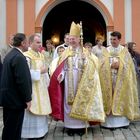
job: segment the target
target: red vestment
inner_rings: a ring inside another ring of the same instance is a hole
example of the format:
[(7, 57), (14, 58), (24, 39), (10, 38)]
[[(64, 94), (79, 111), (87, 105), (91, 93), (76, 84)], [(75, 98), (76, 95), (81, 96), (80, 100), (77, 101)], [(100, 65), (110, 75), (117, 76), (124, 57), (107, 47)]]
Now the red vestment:
[(57, 120), (62, 120), (63, 122), (64, 118), (64, 86), (63, 82), (59, 83), (57, 79), (58, 76), (61, 72), (64, 66), (64, 62), (66, 61), (63, 61), (56, 69), (53, 74), (50, 80), (49, 91), (50, 98), (52, 110), (52, 114), (51, 114), (53, 118)]

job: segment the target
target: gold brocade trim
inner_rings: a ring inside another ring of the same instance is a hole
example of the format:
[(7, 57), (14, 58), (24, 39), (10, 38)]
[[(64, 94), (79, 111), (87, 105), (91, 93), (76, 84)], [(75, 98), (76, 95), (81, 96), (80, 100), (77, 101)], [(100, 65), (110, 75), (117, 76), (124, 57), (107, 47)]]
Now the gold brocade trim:
[[(65, 50), (61, 56), (60, 57), (58, 64), (61, 64), (65, 59), (69, 57), (73, 57), (75, 54), (76, 53), (72, 50), (72, 46), (70, 46), (66, 49)], [(84, 47), (83, 50), (84, 53), (88, 52), (88, 49), (87, 51)]]
[[(98, 73), (99, 65), (98, 59), (95, 55), (91, 55), (87, 50), (83, 48), (83, 52), (86, 56), (87, 62), (85, 60), (83, 67), (83, 72), (81, 76), (81, 79), (78, 84), (78, 88), (76, 92), (76, 96), (74, 99), (74, 101), (71, 107), (72, 107), (71, 111), (69, 115), (74, 118), (87, 121), (97, 121), (104, 122), (105, 118), (105, 114), (103, 109), (103, 105), (102, 96), (99, 77)], [(74, 54), (71, 49), (71, 47), (68, 47), (63, 53), (60, 58), (58, 64), (60, 64), (65, 60), (70, 57), (74, 56)], [(93, 88), (89, 87), (89, 84), (90, 82), (93, 87)], [(94, 89), (94, 88), (95, 87), (94, 86), (98, 88)], [(95, 95), (95, 96), (92, 95), (96, 94)], [(94, 80), (92, 79), (95, 78)], [(96, 72), (95, 70), (96, 68)]]
[(73, 51), (72, 52), (72, 48), (70, 45), (63, 53), (59, 58), (58, 65), (62, 63), (65, 59), (68, 59), (68, 67), (70, 68), (68, 74), (68, 84), (69, 82), (68, 86), (69, 84), (68, 89), (69, 94), (68, 97), (67, 101), (68, 100), (67, 102), (69, 102), (67, 103), (71, 105), (73, 103), (74, 97), (74, 89), (73, 85), (74, 87), (73, 83), (73, 79), (72, 81), (73, 77), (73, 73), (72, 68), (73, 70), (72, 61), (72, 57), (75, 55)]
[[(38, 81), (35, 81), (33, 87), (33, 91), (36, 91), (32, 94), (36, 94), (37, 98), (37, 100), (38, 104), (37, 102), (38, 111), (36, 111), (40, 114), (42, 114), (41, 107), (40, 98), (39, 93), (39, 89), (38, 85), (39, 87), (38, 83), (39, 85)], [(37, 59), (32, 59), (30, 66), (31, 66), (31, 69), (36, 69), (37, 67), (37, 63), (34, 61)], [(32, 107), (31, 107), (30, 111), (35, 114), (36, 114), (32, 109)], [(31, 100), (31, 102), (32, 102), (32, 101)]]
[(79, 54), (78, 65), (78, 70), (79, 68), (78, 75), (78, 84), (80, 82), (83, 72), (84, 65), (84, 61), (81, 57), (81, 54)]
[[(86, 121), (95, 121), (104, 122), (104, 113), (103, 109), (102, 100), (98, 99), (101, 98), (98, 94), (98, 90), (97, 85), (99, 81), (99, 79), (94, 79), (95, 69), (98, 69), (95, 64), (89, 56), (86, 66), (85, 64), (83, 68), (83, 73), (79, 85), (78, 83), (78, 87), (74, 102), (72, 106), (71, 112), (70, 113), (70, 117), (77, 119), (83, 120)], [(92, 110), (92, 106), (93, 108), (97, 107), (93, 105), (95, 99), (98, 100), (99, 104), (98, 103), (99, 110), (96, 111), (100, 113), (96, 113), (99, 115), (95, 115), (95, 111)]]
[(38, 103), (38, 110), (39, 114), (42, 114), (41, 105), (40, 100), (39, 91), (38, 82), (33, 83), (35, 84), (34, 87), (36, 90), (35, 89), (37, 97), (38, 101), (37, 99)]
[(73, 62), (72, 57), (69, 57), (68, 60), (68, 99), (67, 100), (69, 101), (67, 101), (69, 105), (72, 105), (74, 100), (74, 89), (73, 76)]
[(111, 111), (112, 101), (112, 82), (111, 71), (108, 57), (110, 57), (109, 53), (104, 49), (103, 52), (102, 60), (99, 62), (101, 62), (100, 67), (99, 73), (101, 85), (102, 93), (103, 93), (103, 97), (104, 109), (107, 115), (109, 115)]
[[(44, 109), (41, 98), (40, 93), (41, 93), (40, 89), (39, 85), (40, 87), (40, 81), (33, 81), (33, 86), (32, 84), (33, 91), (31, 105), (32, 103), (30, 110), (30, 112), (34, 113), (32, 114), (41, 115), (47, 115), (49, 109), (48, 108), (47, 106), (46, 109)], [(34, 50), (30, 50), (26, 52), (25, 51), (24, 55), (29, 58), (31, 59), (30, 64), (30, 69), (36, 70), (40, 69), (40, 67), (45, 65), (45, 62), (43, 54), (32, 51)], [(42, 75), (41, 78), (41, 80), (43, 80), (45, 79), (42, 79)], [(46, 90), (47, 92), (47, 87)], [(42, 93), (41, 95), (43, 95)]]
[[(68, 104), (71, 105), (73, 104), (74, 98), (75, 97), (74, 92), (74, 84), (73, 81), (74, 83), (73, 78), (73, 69), (77, 62), (77, 61), (73, 61), (73, 57), (69, 56), (71, 57), (68, 57)], [(79, 51), (78, 53), (74, 52), (73, 51), (74, 57), (76, 53), (77, 54), (76, 59), (78, 60), (78, 81), (82, 80), (81, 79), (82, 74), (83, 70), (83, 65), (84, 65), (83, 61), (81, 57), (81, 53)]]
[[(125, 116), (129, 119), (131, 120), (135, 120), (140, 119), (140, 114), (138, 98), (137, 83), (136, 79), (136, 75), (133, 62), (126, 49), (124, 49), (120, 54), (121, 61), (120, 63), (120, 67), (118, 73), (118, 78), (116, 83), (116, 87), (115, 89), (113, 101), (112, 112), (115, 115), (120, 115)], [(125, 59), (125, 63), (124, 61)]]
[(35, 60), (42, 60), (43, 59), (44, 61), (44, 55), (39, 52), (36, 52), (31, 49), (32, 50), (30, 50), (26, 52), (24, 52), (24, 54), (26, 57), (30, 57)]
[[(90, 97), (92, 97), (90, 95), (91, 91), (90, 93), (92, 81), (93, 80), (90, 80), (87, 74), (89, 70), (90, 69), (86, 69), (89, 67), (85, 67), (83, 70), (84, 72), (81, 79), (80, 83), (79, 83), (75, 99), (74, 103), (72, 107), (72, 109), (70, 113), (70, 117), (77, 118), (75, 119), (87, 120), (87, 104), (91, 104), (90, 105), (92, 104), (88, 101), (90, 101)], [(85, 82), (86, 79), (89, 79), (88, 83), (89, 85), (88, 87), (86, 83), (86, 85), (82, 82)], [(93, 73), (95, 69), (94, 67), (93, 71)], [(94, 84), (92, 85), (93, 87), (94, 85)]]
[(136, 120), (140, 119), (140, 113), (138, 99), (137, 83), (136, 79), (136, 75), (134, 67), (134, 64), (130, 55), (127, 49), (125, 48), (123, 48), (119, 54), (118, 52), (119, 61), (120, 63), (117, 75), (116, 85), (114, 89), (114, 94), (112, 90), (109, 88), (113, 86), (111, 85), (109, 86), (110, 83), (112, 83), (110, 75), (111, 75), (110, 68), (109, 69), (110, 66), (108, 62), (108, 59), (109, 55), (107, 54), (105, 54), (104, 63), (101, 64), (100, 74), (100, 78), (102, 87), (103, 97), (104, 105), (104, 109), (107, 115), (109, 115), (111, 110), (112, 111), (111, 114), (118, 116), (124, 116), (131, 120)]

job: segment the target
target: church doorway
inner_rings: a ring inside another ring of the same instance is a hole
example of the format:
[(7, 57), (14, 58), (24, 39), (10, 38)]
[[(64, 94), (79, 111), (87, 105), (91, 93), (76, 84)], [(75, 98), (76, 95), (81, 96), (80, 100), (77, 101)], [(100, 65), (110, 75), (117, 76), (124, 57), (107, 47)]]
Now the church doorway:
[[(42, 32), (43, 46), (45, 46), (45, 41), (48, 39), (52, 39), (56, 45), (60, 44), (63, 40), (64, 36), (64, 34), (69, 32), (70, 26), (72, 21), (77, 22), (75, 23), (80, 23), (80, 21), (82, 21), (83, 27), (83, 32), (84, 44), (85, 42), (89, 42), (93, 43), (94, 46), (95, 44), (95, 40), (98, 35), (102, 35), (104, 38), (106, 40), (106, 32), (107, 34), (106, 24), (103, 17), (98, 9), (92, 5), (86, 2), (78, 0), (71, 0), (69, 1), (65, 1), (57, 5), (49, 12), (45, 18), (44, 23), (43, 21)], [(106, 41), (104, 43), (104, 45), (106, 45)]]

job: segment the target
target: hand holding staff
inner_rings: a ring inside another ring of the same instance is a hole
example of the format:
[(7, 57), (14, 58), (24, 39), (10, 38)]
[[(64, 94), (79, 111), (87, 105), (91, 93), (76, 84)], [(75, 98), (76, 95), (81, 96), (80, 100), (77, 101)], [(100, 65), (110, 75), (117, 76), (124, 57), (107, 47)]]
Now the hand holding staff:
[(82, 21), (80, 21), (80, 42), (82, 51), (83, 53), (83, 32), (82, 25)]

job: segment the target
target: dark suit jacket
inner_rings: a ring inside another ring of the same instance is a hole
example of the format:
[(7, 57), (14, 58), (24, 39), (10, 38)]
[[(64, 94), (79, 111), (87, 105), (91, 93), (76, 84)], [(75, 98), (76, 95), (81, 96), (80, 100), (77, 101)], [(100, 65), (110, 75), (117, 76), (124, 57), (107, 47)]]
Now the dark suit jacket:
[(6, 56), (4, 60), (3, 65), (2, 73), (0, 85), (0, 105), (3, 105), (1, 106), (6, 107), (14, 109), (21, 109), (26, 108), (26, 102), (32, 101), (31, 100), (32, 87), (30, 71), (25, 57), (18, 49), (14, 48), (6, 55)]
[(0, 79), (1, 79), (2, 67), (3, 65), (0, 59)]

